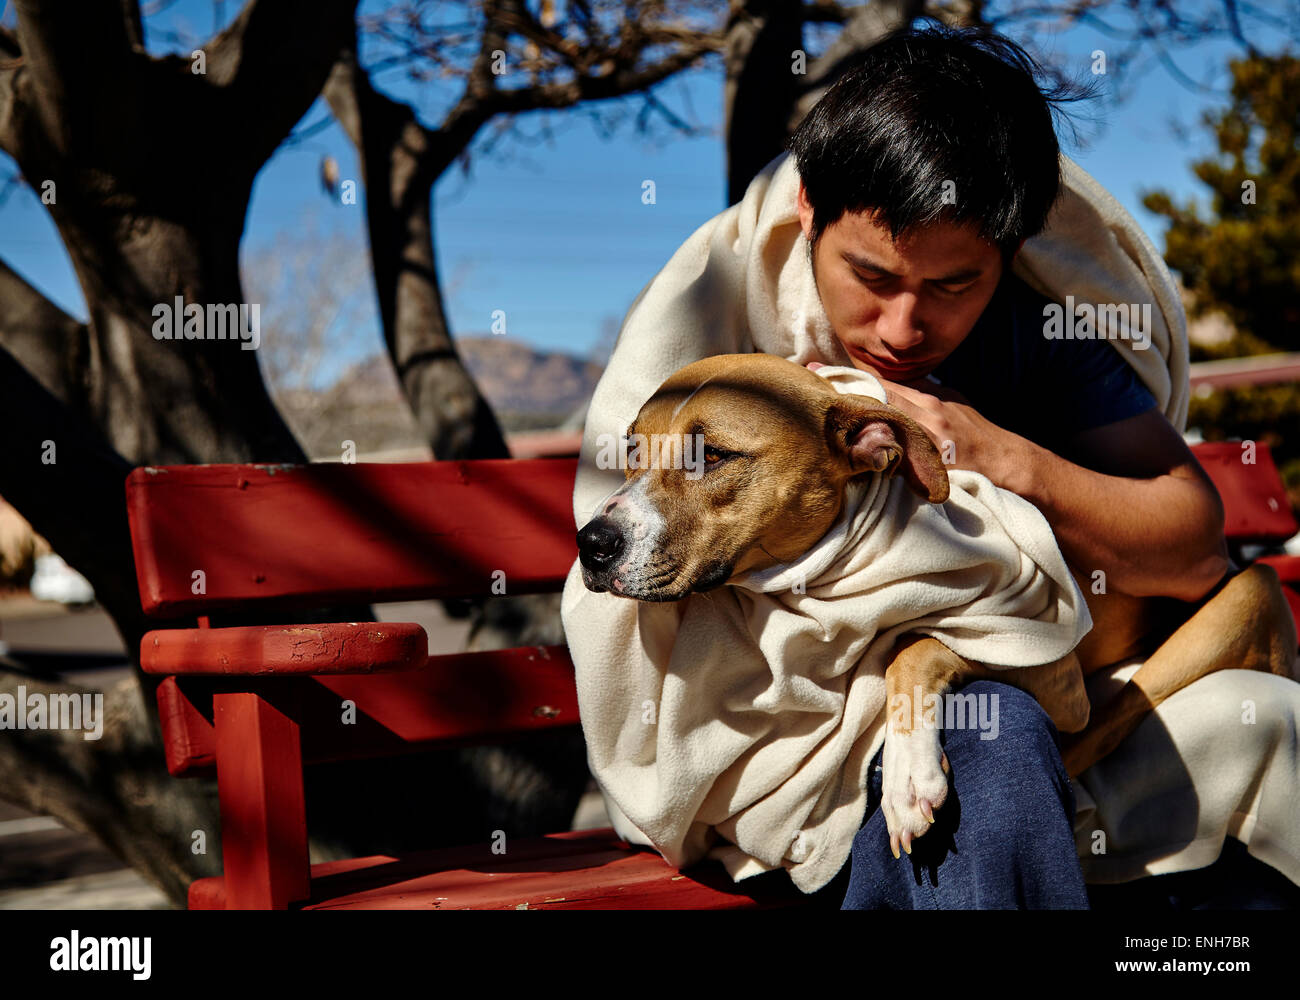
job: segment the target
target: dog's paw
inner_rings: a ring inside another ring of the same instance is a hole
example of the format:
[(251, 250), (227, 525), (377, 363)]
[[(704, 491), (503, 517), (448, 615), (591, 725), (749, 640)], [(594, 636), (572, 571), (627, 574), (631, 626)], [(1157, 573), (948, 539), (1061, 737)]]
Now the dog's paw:
[(887, 731), (882, 758), (882, 799), (879, 807), (884, 811), (892, 853), (898, 859), (900, 845), (906, 853), (911, 854), (911, 842), (925, 833), (934, 821), (934, 814), (947, 798), (949, 763), (942, 749), (937, 729), (918, 728), (908, 732)]

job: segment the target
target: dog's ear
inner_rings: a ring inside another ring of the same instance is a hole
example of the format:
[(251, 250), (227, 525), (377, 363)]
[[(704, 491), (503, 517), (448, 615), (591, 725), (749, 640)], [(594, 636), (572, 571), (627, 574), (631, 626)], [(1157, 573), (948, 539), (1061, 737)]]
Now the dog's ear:
[(919, 496), (935, 504), (948, 499), (949, 485), (947, 471), (933, 442), (921, 426), (901, 411), (862, 396), (842, 396), (828, 406), (826, 415), (825, 430), (832, 452), (844, 458), (852, 474), (878, 470), (892, 476), (901, 470), (908, 486)]

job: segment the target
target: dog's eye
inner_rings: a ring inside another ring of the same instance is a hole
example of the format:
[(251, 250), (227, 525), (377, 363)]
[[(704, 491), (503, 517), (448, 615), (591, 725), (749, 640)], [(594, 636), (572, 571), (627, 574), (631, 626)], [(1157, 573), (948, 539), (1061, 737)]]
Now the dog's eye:
[(742, 453), (728, 450), (713, 446), (705, 445), (703, 452), (703, 461), (705, 470), (716, 468), (742, 456)]

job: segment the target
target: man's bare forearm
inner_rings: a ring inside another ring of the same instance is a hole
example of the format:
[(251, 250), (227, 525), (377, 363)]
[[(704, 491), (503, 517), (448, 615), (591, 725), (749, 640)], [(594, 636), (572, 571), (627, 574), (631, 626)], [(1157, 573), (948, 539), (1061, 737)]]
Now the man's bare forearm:
[(997, 483), (1032, 502), (1048, 521), (1068, 562), (1085, 573), (1105, 572), (1106, 587), (1136, 596), (1168, 596), (1190, 601), (1204, 597), (1228, 569), (1221, 502), (1210, 484), (1192, 470), (1180, 469), (1145, 480), (1102, 474), (1075, 464), (1021, 437), (1017, 445), (1008, 456)]

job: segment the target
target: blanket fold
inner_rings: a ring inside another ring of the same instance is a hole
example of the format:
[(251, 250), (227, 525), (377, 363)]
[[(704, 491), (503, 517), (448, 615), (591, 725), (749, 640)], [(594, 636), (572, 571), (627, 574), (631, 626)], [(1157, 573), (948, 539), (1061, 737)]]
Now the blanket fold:
[[(805, 893), (819, 889), (841, 869), (865, 812), (865, 769), (883, 740), (884, 654), (904, 630), (933, 635), (961, 654), (999, 667), (1048, 663), (1067, 653), (1092, 624), (1047, 523), (1032, 505), (973, 473), (954, 470), (952, 499), (942, 505), (923, 504), (899, 482), (867, 476), (833, 529), (799, 562), (670, 604), (649, 604), (586, 591), (576, 562), (565, 584), (561, 613), (575, 666), (588, 758), (617, 832), (630, 841), (654, 846), (672, 865), (683, 868), (711, 852), (737, 880), (781, 865)], [(581, 527), (622, 480), (619, 470), (599, 470), (594, 459), (604, 435), (620, 436), (661, 382), (685, 364), (716, 354), (764, 351), (802, 364), (819, 360), (838, 391), (872, 391), (835, 338), (817, 295), (795, 205), (797, 174), (793, 158), (782, 153), (752, 181), (742, 201), (700, 226), (634, 300), (589, 410), (574, 497), (575, 524)], [(1256, 854), (1300, 883), (1300, 802), (1282, 756), (1238, 725), (1230, 768), (1206, 754), (1189, 766), (1179, 748), (1207, 742), (1187, 691), (1168, 700), (1137, 732), (1159, 728), (1156, 737), (1135, 737), (1075, 783), (1080, 799), (1075, 835), (1088, 879), (1119, 882), (1145, 872), (1203, 865), (1216, 836), (1240, 835)], [(1111, 338), (1177, 428), (1184, 426), (1188, 393), (1185, 321), (1169, 272), (1133, 220), (1081, 169), (1063, 157), (1063, 191), (1044, 234), (1027, 242), (1014, 265), (1022, 279), (1055, 300), (1153, 304), (1150, 349)], [(1203, 785), (1220, 790), (1213, 813), (1172, 834), (1157, 812), (1143, 806), (1143, 788), (1187, 789), (1194, 804)], [(1271, 775), (1269, 796), (1237, 781), (1262, 771)]]

